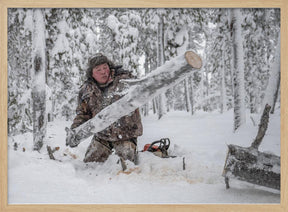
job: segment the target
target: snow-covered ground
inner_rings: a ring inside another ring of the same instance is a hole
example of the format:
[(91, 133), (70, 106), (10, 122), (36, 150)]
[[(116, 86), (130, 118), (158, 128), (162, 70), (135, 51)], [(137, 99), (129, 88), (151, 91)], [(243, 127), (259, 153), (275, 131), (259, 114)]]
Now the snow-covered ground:
[[(159, 120), (153, 115), (142, 117), (144, 132), (138, 141), (138, 150), (142, 149), (144, 144), (167, 137), (171, 139), (170, 154), (178, 157), (165, 159), (157, 157), (150, 153), (139, 153), (139, 166), (128, 163), (128, 169), (133, 170), (130, 174), (120, 173), (121, 165), (117, 163), (118, 159), (117, 155), (111, 155), (105, 163), (92, 163), (86, 164), (82, 162), (86, 149), (90, 142), (90, 138), (81, 143), (78, 147), (72, 149), (65, 146), (65, 127), (70, 126), (71, 122), (57, 120), (48, 124), (47, 142), (52, 148), (61, 147), (54, 154), (56, 161), (49, 159), (45, 144), (40, 153), (32, 151), (32, 133), (16, 136), (8, 138), (8, 198), (9, 204), (28, 203), (108, 203), (162, 203), (166, 204), (201, 203), (280, 203), (280, 192), (270, 189), (235, 180), (231, 180), (230, 184), (231, 188), (226, 190), (222, 173), (227, 151), (227, 144), (236, 144), (242, 146), (250, 146), (257, 133), (260, 116), (252, 115), (257, 126), (254, 126), (250, 114), (247, 114), (247, 123), (237, 132), (233, 134), (233, 114), (231, 110), (225, 114), (198, 112), (194, 117), (185, 112), (171, 112)], [(259, 150), (280, 155), (280, 110), (271, 116), (267, 132)], [(186, 170), (183, 170), (183, 157), (185, 157)], [(18, 150), (14, 150), (14, 142), (18, 142)]]

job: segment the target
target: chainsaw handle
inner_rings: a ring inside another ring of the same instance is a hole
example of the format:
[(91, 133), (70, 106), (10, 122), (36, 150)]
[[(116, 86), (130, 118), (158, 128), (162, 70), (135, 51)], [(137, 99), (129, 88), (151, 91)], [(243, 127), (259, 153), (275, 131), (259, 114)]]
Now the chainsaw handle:
[[(166, 150), (168, 150), (169, 147), (170, 146), (170, 139), (169, 138), (162, 138), (162, 139), (160, 139), (160, 142), (164, 142), (159, 145), (163, 144)], [(164, 144), (163, 144), (164, 143)]]
[(149, 151), (153, 151), (153, 145), (158, 144), (156, 143), (160, 143), (158, 147), (158, 149), (163, 150), (165, 147), (166, 152), (167, 151), (170, 145), (170, 139), (168, 138), (162, 138), (162, 139), (155, 141), (151, 143), (147, 150)]

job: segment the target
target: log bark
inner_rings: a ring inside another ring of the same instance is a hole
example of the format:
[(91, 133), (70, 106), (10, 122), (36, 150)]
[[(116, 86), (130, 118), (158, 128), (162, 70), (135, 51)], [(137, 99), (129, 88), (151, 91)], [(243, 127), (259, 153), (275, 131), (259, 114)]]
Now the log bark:
[(271, 188), (280, 190), (280, 175), (281, 171), (280, 166), (280, 157), (275, 155), (261, 152), (256, 149), (247, 148), (234, 145), (228, 145), (228, 153), (224, 170), (224, 177), (233, 178), (255, 184)]

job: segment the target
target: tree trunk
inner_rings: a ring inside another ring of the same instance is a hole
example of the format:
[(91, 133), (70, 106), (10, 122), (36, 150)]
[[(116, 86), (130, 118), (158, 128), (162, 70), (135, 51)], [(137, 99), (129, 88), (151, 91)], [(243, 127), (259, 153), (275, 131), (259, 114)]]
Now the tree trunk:
[[(190, 107), (191, 115), (194, 115), (194, 100), (193, 83), (193, 73), (190, 77), (189, 75), (188, 82), (188, 88), (189, 88), (191, 89), (188, 89), (188, 93), (190, 102)], [(193, 48), (193, 44), (194, 40), (192, 38), (192, 33), (189, 29), (188, 34), (188, 49), (192, 49)]]
[(271, 107), (270, 105), (266, 104), (264, 111), (262, 115), (258, 131), (257, 135), (251, 146), (252, 147), (256, 149), (258, 149), (266, 132), (268, 125), (269, 118), (269, 114)]
[(160, 94), (159, 95), (157, 99), (158, 103), (158, 119), (161, 119), (165, 113), (165, 111), (164, 106), (165, 108), (164, 99), (164, 95), (166, 95), (162, 93)]
[(278, 80), (276, 88), (274, 95), (272, 109), (271, 110), (271, 114), (274, 114), (275, 107), (278, 97), (280, 86), (280, 81), (281, 81), (280, 77), (280, 73), (279, 72), (278, 79)]
[[(229, 48), (231, 52), (230, 61), (229, 59), (230, 65), (230, 70), (231, 90), (232, 96), (234, 93), (234, 66), (233, 68), (234, 61), (234, 57), (233, 44), (232, 46), (231, 44)], [(230, 43), (232, 44), (233, 42), (233, 17), (232, 10), (234, 9), (229, 9), (227, 10), (228, 22), (229, 33)], [(234, 108), (234, 101), (231, 101), (232, 108)]]
[(188, 84), (188, 79), (187, 77), (184, 81), (185, 96), (185, 101), (186, 111), (189, 112), (191, 108), (190, 104), (189, 91), (188, 86), (189, 82)]
[[(158, 24), (158, 29), (157, 34), (158, 40), (157, 57), (157, 67), (159, 67), (164, 64), (165, 60), (164, 51), (164, 22), (163, 17), (160, 17), (160, 21)], [(157, 99), (158, 103), (158, 119), (161, 119), (162, 117), (165, 113), (165, 108), (164, 97), (165, 93), (161, 93), (158, 97)]]
[(189, 95), (191, 110), (191, 115), (194, 115), (194, 94), (193, 90), (194, 92), (193, 87), (193, 75), (189, 77), (190, 90)]
[(43, 147), (44, 140), (46, 133), (47, 120), (46, 113), (46, 96), (45, 87), (46, 89), (45, 82), (46, 84), (45, 76), (45, 72), (46, 68), (45, 67), (46, 63), (45, 58), (46, 60), (45, 53), (45, 29), (44, 18), (42, 9), (35, 9), (33, 16), (33, 22), (34, 26), (33, 31), (33, 73), (34, 79), (32, 92), (33, 106), (33, 138), (34, 150), (38, 151)]
[(223, 47), (222, 49), (222, 58), (219, 60), (221, 60), (220, 73), (220, 95), (221, 93), (220, 98), (221, 100), (220, 105), (221, 105), (220, 107), (221, 113), (225, 112), (227, 110), (226, 107), (226, 93), (225, 76), (225, 52)]
[(153, 114), (156, 114), (157, 112), (157, 103), (155, 97), (152, 101), (153, 110)]
[(144, 116), (148, 116), (149, 114), (149, 102), (147, 102), (144, 106)]
[[(277, 100), (280, 84), (280, 49), (281, 45), (280, 40), (280, 34), (279, 32), (278, 39), (278, 43), (275, 52), (275, 56), (274, 61), (271, 67), (270, 76), (268, 85), (266, 89), (265, 96), (263, 102), (263, 106), (265, 106), (267, 104), (274, 106)], [(271, 110), (274, 111), (274, 109)]]
[[(145, 52), (145, 60), (144, 64), (145, 76), (149, 73), (149, 56), (146, 50)], [(143, 106), (144, 112), (144, 116), (148, 116), (149, 114), (149, 102), (148, 102)]]
[(243, 50), (243, 46), (241, 26), (241, 10), (239, 9), (232, 9), (232, 20), (233, 24), (232, 28), (233, 48), (232, 47), (233, 54), (233, 58), (234, 80), (233, 78), (234, 86), (234, 131), (236, 131), (240, 126), (246, 122), (245, 107), (245, 99), (244, 76), (244, 65)]

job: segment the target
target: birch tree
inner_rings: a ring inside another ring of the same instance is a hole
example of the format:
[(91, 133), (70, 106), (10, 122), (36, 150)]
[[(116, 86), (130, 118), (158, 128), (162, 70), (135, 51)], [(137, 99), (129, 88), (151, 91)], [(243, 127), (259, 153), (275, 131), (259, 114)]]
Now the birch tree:
[(42, 148), (46, 132), (47, 120), (45, 110), (46, 112), (46, 107), (45, 102), (46, 104), (45, 85), (46, 85), (45, 78), (46, 63), (45, 58), (45, 26), (43, 14), (43, 9), (35, 9), (33, 16), (33, 40), (32, 38), (33, 46), (33, 52), (32, 56), (33, 64), (33, 74), (34, 78), (32, 91), (33, 109), (33, 138), (34, 150), (38, 151)]

